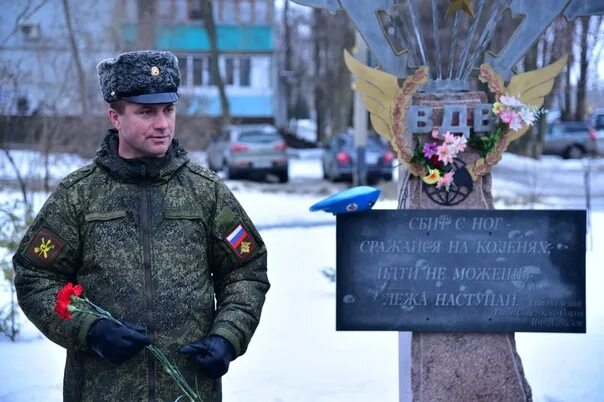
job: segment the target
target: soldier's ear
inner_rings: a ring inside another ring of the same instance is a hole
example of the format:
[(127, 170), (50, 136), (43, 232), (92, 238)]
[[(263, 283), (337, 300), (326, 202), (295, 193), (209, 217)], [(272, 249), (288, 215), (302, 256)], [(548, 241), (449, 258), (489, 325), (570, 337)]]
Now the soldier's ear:
[(110, 107), (108, 110), (108, 116), (113, 125), (114, 125), (115, 129), (119, 130), (120, 128), (119, 114), (117, 111)]

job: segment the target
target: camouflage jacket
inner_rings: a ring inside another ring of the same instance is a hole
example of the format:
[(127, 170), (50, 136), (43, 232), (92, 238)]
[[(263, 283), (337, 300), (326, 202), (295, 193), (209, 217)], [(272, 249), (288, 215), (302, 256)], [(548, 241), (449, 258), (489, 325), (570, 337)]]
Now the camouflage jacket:
[(220, 381), (213, 381), (201, 375), (192, 357), (176, 352), (180, 347), (210, 334), (221, 335), (232, 343), (238, 355), (243, 355), (259, 321), (265, 295), (269, 288), (266, 270), (266, 248), (255, 227), (227, 187), (210, 171), (190, 162), (175, 141), (164, 159), (126, 161), (117, 156), (117, 134), (111, 130), (93, 163), (67, 176), (49, 198), (24, 237), (13, 259), (16, 275), (15, 281), (20, 305), (27, 316), (48, 338), (68, 350), (64, 378), (64, 401), (174, 401), (181, 393), (173, 380), (166, 375), (146, 350), (121, 365), (114, 365), (98, 356), (87, 347), (86, 334), (95, 317), (76, 312), (71, 320), (61, 320), (53, 311), (57, 291), (68, 282), (81, 283), (88, 299), (119, 318), (145, 326), (155, 345), (177, 364), (190, 384), (197, 387), (204, 401), (221, 400)]

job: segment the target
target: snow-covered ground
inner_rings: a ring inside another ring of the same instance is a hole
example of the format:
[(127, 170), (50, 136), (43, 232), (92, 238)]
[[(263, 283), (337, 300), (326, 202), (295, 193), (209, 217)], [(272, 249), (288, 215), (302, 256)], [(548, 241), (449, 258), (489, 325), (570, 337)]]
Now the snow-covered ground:
[[(267, 192), (266, 187), (243, 182), (228, 182), (235, 194), (258, 226), (269, 250), (269, 277), (272, 283), (260, 325), (246, 355), (234, 362), (224, 380), (224, 401), (269, 402), (330, 402), (369, 401), (398, 402), (398, 334), (394, 332), (335, 332), (335, 285), (320, 272), (325, 268), (335, 267), (335, 219), (327, 214), (308, 212), (309, 206), (324, 196), (314, 191), (307, 194), (286, 190), (276, 184)], [(604, 293), (599, 289), (604, 280), (603, 265), (604, 251), (595, 246), (604, 242), (604, 209), (599, 202), (604, 186), (593, 185), (597, 209), (592, 215), (593, 248), (587, 252), (587, 334), (546, 334), (520, 333), (516, 335), (520, 355), (537, 402), (604, 401)], [(539, 162), (507, 155), (494, 172), (494, 191), (498, 208), (576, 208), (586, 205), (582, 196), (583, 162), (546, 158)], [(0, 339), (0, 401), (61, 401), (64, 350), (42, 337), (26, 320), (20, 342), (12, 343), (5, 339)], [(292, 159), (290, 173), (293, 184), (320, 183), (321, 171), (318, 158)], [(604, 175), (604, 162), (598, 159), (592, 167), (592, 181), (599, 184)], [(525, 173), (534, 171), (553, 184), (553, 196), (543, 196), (549, 188)], [(391, 209), (396, 207), (396, 200), (380, 200), (375, 209)], [(0, 200), (16, 197), (14, 191), (0, 190)], [(6, 303), (8, 294), (0, 291), (0, 306)], [(573, 186), (576, 194), (565, 194)]]

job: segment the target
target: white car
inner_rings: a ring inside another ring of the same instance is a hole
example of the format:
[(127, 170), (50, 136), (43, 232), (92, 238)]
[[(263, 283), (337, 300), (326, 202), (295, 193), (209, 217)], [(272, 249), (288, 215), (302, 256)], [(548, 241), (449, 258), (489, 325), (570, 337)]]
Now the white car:
[(289, 166), (286, 143), (275, 127), (270, 125), (241, 125), (239, 126), (230, 126), (225, 130), (223, 135), (210, 143), (207, 150), (209, 168), (216, 171), (223, 170), (227, 179), (238, 179), (255, 175), (274, 174), (281, 183), (287, 182), (289, 178), (288, 171)]

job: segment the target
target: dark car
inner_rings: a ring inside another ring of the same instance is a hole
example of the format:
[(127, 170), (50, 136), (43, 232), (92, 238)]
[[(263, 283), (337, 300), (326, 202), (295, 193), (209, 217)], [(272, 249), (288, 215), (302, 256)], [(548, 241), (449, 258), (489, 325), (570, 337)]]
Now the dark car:
[(595, 142), (588, 123), (580, 121), (570, 121), (568, 122), (558, 122), (550, 123), (544, 136), (542, 153), (559, 155), (566, 159), (573, 158), (578, 158), (595, 153)]
[(289, 178), (288, 171), (288, 157), (286, 143), (274, 126), (266, 125), (243, 125), (241, 126), (231, 126), (226, 129), (224, 134), (210, 143), (207, 150), (209, 167), (213, 170), (223, 170), (227, 179), (237, 179), (256, 175), (275, 174), (281, 183), (287, 182)]
[(604, 108), (597, 108), (593, 113), (590, 122), (590, 126), (592, 130), (590, 133), (591, 138), (595, 143), (595, 153), (598, 155), (604, 155)]
[[(341, 133), (334, 136), (325, 147), (322, 159), (323, 172), (323, 176), (331, 181), (346, 180), (352, 180), (353, 174), (356, 168), (357, 150), (354, 143), (353, 136), (349, 133)], [(370, 182), (377, 182), (380, 178), (388, 181), (392, 180), (394, 155), (386, 141), (374, 133), (368, 135), (365, 153), (365, 163), (367, 171), (367, 180)]]

